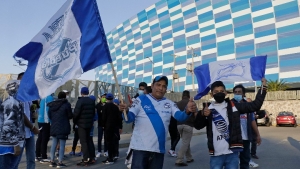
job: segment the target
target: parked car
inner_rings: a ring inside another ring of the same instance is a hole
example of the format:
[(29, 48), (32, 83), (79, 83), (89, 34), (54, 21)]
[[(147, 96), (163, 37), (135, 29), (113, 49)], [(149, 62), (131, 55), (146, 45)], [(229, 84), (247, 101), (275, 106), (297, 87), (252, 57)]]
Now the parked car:
[(259, 125), (263, 125), (268, 126), (268, 127), (272, 125), (272, 118), (269, 117), (273, 114), (271, 114), (266, 110), (261, 110), (257, 112), (256, 111), (256, 115), (258, 115), (257, 124)]
[(276, 126), (279, 127), (277, 126), (284, 125), (290, 125), (296, 127), (297, 127), (297, 124), (296, 119), (297, 115), (295, 115), (291, 112), (280, 112), (277, 116), (276, 120), (277, 124)]

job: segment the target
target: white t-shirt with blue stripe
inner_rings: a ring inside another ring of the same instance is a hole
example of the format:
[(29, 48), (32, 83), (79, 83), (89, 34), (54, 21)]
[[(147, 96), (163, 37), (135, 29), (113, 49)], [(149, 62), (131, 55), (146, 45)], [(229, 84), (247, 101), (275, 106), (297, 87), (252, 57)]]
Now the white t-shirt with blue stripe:
[(158, 100), (154, 98), (150, 93), (146, 95), (142, 95), (137, 98), (133, 102), (129, 110), (128, 115), (128, 119), (127, 123), (135, 121), (135, 125), (133, 133), (130, 144), (130, 148), (135, 150), (150, 151), (150, 152), (165, 153), (165, 144), (168, 132), (168, 128), (170, 121), (172, 115), (176, 120), (180, 121), (184, 121), (190, 116), (185, 113), (179, 110), (176, 104), (172, 101), (165, 98)]

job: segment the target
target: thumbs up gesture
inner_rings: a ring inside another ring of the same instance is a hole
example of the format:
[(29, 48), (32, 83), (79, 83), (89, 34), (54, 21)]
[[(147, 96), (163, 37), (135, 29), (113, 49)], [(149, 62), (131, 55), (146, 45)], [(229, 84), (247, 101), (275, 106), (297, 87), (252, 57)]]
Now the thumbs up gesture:
[(204, 110), (203, 115), (205, 116), (209, 116), (211, 112), (209, 108), (208, 107), (208, 103), (206, 102), (205, 106), (203, 112)]
[(188, 103), (187, 106), (187, 112), (188, 114), (192, 113), (196, 113), (197, 109), (196, 104), (193, 99), (194, 98), (191, 98)]

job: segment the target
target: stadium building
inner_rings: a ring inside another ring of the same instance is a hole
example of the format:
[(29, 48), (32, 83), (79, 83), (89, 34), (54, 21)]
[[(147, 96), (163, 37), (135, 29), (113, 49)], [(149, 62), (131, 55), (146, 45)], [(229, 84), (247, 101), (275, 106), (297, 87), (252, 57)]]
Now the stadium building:
[[(138, 86), (139, 82), (144, 81), (150, 84), (153, 77), (163, 74), (168, 76), (169, 82), (168, 90), (180, 91), (193, 89), (193, 83), (192, 66), (196, 67), (202, 64), (220, 60), (243, 59), (255, 56), (268, 55), (267, 63), (266, 78), (274, 80), (281, 79), (292, 84), (299, 84), (300, 80), (300, 21), (299, 10), (300, 0), (162, 0), (140, 12), (135, 16), (125, 21), (114, 29), (107, 33), (107, 38), (112, 57), (117, 73), (117, 77), (120, 84), (128, 86)], [(110, 83), (115, 83), (110, 64), (106, 64), (96, 68), (96, 80), (102, 81)], [(244, 85), (249, 87), (257, 85), (261, 82), (244, 82)], [(197, 89), (197, 81), (194, 77), (194, 88)], [(228, 88), (232, 88), (235, 84), (226, 84)]]

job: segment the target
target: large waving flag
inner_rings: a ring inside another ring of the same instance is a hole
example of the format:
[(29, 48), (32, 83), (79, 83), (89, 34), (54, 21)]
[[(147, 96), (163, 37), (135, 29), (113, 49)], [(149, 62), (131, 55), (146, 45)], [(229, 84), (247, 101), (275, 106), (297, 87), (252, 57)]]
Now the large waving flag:
[(198, 83), (198, 93), (194, 99), (197, 100), (204, 96), (209, 92), (211, 84), (216, 81), (230, 82), (245, 81), (253, 81), (260, 80), (264, 77), (265, 73), (267, 56), (259, 56), (241, 60), (231, 60), (217, 61), (205, 64), (195, 68), (194, 70)]
[(22, 79), (17, 98), (22, 101), (28, 101), (35, 100), (39, 98), (44, 98), (55, 91), (60, 86), (69, 80), (80, 77), (82, 73), (92, 69), (100, 65), (108, 63), (112, 61), (102, 23), (97, 6), (96, 0), (67, 0), (64, 4), (54, 15), (43, 28), (31, 41), (16, 52), (14, 57), (15, 59), (20, 58), (28, 61), (28, 67)]

